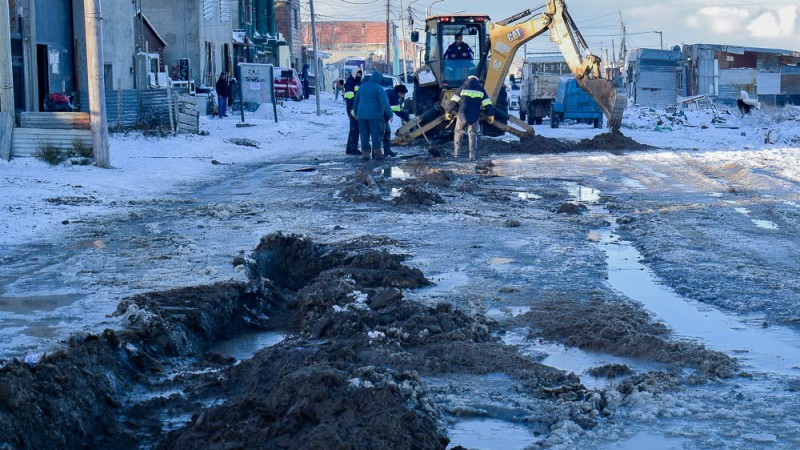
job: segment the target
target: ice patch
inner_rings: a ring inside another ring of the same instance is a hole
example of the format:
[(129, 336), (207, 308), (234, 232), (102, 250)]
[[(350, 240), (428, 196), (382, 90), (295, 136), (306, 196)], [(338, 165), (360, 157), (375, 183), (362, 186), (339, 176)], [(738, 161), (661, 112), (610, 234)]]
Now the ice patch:
[(527, 428), (521, 425), (494, 419), (475, 419), (457, 422), (449, 428), (448, 433), (451, 440), (449, 448), (460, 446), (471, 449), (494, 450), (507, 450), (524, 449), (542, 440), (541, 438), (536, 436)]

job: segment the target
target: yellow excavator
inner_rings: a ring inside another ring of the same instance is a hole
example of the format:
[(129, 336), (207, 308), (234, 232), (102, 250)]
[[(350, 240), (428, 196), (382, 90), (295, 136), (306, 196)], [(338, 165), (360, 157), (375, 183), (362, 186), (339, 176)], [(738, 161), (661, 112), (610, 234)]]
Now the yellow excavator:
[[(482, 128), (486, 134), (512, 133), (522, 139), (533, 136), (535, 132), (530, 125), (507, 113), (507, 99), (504, 83), (515, 54), (522, 45), (548, 31), (552, 42), (557, 44), (579, 85), (594, 98), (606, 115), (608, 127), (614, 130), (619, 129), (627, 99), (624, 89), (615, 87), (612, 82), (602, 77), (599, 57), (592, 55), (569, 13), (563, 0), (547, 0), (546, 5), (535, 10), (526, 10), (499, 22), (491, 22), (489, 16), (460, 14), (431, 16), (426, 19), (424, 64), (416, 71), (412, 102), (413, 118), (398, 129), (393, 144), (408, 145), (417, 137), (443, 131), (449, 126), (444, 117), (446, 107), (455, 90), (471, 75), (477, 76), (496, 107), (496, 121), (492, 124), (482, 120)], [(469, 51), (460, 53), (457, 58), (450, 58), (453, 53), (446, 50), (457, 34), (461, 39), (461, 43), (469, 46)], [(419, 32), (412, 32), (411, 40), (419, 42)], [(537, 14), (540, 9), (546, 10)]]

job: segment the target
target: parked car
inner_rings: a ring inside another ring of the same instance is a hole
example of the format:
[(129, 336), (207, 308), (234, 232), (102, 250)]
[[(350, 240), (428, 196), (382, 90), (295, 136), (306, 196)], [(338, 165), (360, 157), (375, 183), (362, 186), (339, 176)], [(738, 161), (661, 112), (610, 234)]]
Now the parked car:
[(303, 88), (302, 83), (295, 69), (293, 68), (284, 68), (276, 67), (274, 70), (275, 97), (279, 99), (291, 99), (297, 101), (303, 100)]
[(558, 128), (561, 122), (568, 120), (573, 120), (591, 124), (596, 128), (600, 128), (603, 123), (603, 114), (602, 110), (595, 100), (585, 91), (579, 86), (575, 78), (562, 78), (559, 82), (555, 98), (552, 105), (551, 114), (551, 128)]
[(515, 84), (511, 84), (509, 91), (508, 89), (509, 97), (509, 110), (519, 110), (520, 106), (520, 89), (519, 85)]
[[(402, 83), (397, 77), (390, 75), (383, 74), (383, 78), (381, 84), (384, 88), (392, 88), (397, 85)], [(362, 77), (362, 84), (365, 84), (371, 77), (370, 73)]]

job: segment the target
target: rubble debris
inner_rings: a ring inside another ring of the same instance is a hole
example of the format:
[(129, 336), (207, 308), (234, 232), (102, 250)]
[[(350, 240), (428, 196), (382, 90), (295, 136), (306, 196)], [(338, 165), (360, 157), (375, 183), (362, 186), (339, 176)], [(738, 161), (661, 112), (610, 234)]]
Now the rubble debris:
[(432, 206), (436, 204), (444, 204), (444, 199), (439, 194), (416, 186), (408, 186), (403, 188), (399, 196), (392, 199), (392, 205), (417, 205)]

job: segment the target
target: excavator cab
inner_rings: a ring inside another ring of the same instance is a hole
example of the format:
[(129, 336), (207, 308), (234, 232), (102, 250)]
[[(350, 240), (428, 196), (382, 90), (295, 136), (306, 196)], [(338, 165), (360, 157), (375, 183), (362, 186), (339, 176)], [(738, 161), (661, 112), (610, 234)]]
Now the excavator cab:
[[(490, 18), (485, 15), (457, 15), (435, 16), (428, 17), (426, 21), (424, 63), (415, 75), (413, 102), (413, 111), (419, 119), (418, 125), (424, 125), (441, 115), (444, 108), (455, 90), (471, 75), (478, 75), (480, 63), (487, 50), (487, 28)], [(419, 37), (415, 32), (412, 36), (412, 41), (418, 41)], [(447, 124), (437, 123), (439, 129), (445, 129)]]
[(435, 73), (440, 86), (444, 88), (460, 86), (470, 75), (476, 75), (483, 48), (486, 43), (486, 24), (489, 20), (489, 16), (457, 15), (432, 17), (428, 19), (426, 29), (425, 64)]

